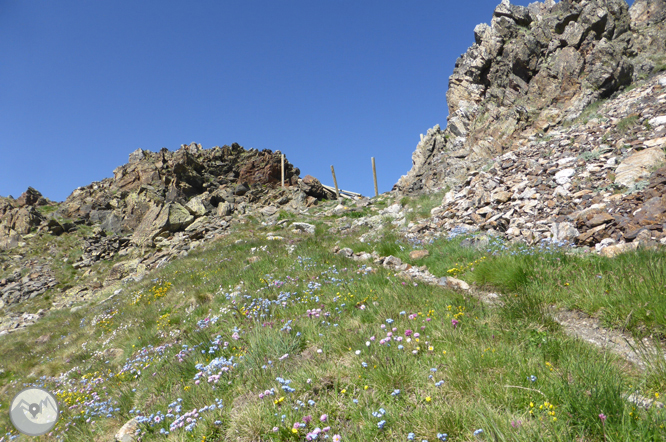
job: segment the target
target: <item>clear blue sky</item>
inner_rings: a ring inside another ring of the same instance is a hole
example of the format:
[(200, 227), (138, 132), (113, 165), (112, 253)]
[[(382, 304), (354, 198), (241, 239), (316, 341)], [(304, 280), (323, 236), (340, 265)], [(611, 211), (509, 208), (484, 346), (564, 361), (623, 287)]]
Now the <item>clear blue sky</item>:
[[(330, 166), (334, 164), (340, 188), (373, 196), (371, 157), (375, 156), (380, 193), (390, 190), (394, 183), (411, 168), (411, 157), (421, 134), (436, 124), (446, 125), (447, 108), (445, 94), (456, 59), (474, 42), (473, 29), (477, 23), (489, 23), (498, 0), (379, 1), (371, 0), (172, 1), (102, 0), (72, 1), (0, 0), (0, 195), (17, 197), (31, 185), (56, 202), (64, 200), (75, 188), (113, 176), (113, 169), (127, 162), (129, 153), (140, 147), (154, 152), (164, 147), (174, 151), (183, 143), (198, 142), (206, 149), (236, 142), (247, 148), (281, 150), (296, 167), (332, 186)], [(527, 5), (530, 1), (514, 0), (514, 4)]]

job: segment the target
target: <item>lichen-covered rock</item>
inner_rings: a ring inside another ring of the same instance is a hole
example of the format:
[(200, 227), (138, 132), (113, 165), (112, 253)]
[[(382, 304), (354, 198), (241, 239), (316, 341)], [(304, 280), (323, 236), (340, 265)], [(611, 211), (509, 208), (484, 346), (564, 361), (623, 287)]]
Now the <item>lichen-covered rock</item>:
[(185, 228), (194, 221), (194, 216), (191, 215), (186, 208), (177, 203), (167, 203), (163, 206), (154, 206), (148, 210), (141, 223), (134, 232), (131, 241), (134, 244), (139, 246), (146, 245), (152, 245), (155, 238), (160, 235), (171, 232), (175, 232)]

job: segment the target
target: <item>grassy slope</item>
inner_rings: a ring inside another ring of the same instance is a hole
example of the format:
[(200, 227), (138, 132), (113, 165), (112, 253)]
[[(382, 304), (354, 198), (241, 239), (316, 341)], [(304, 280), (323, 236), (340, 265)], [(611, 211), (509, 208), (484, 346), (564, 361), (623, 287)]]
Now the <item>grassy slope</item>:
[[(316, 439), (340, 435), (342, 441), (405, 440), (414, 432), (414, 440), (473, 440), (666, 440), (663, 411), (638, 410), (621, 397), (636, 390), (650, 397), (666, 391), (666, 369), (657, 367), (640, 374), (615, 357), (565, 336), (545, 313), (547, 305), (553, 303), (601, 315), (608, 325), (628, 328), (638, 335), (653, 331), (663, 338), (666, 333), (664, 309), (664, 253), (639, 252), (613, 260), (513, 247), (494, 241), (478, 249), (461, 246), (462, 238), (413, 245), (389, 231), (379, 243), (359, 243), (353, 235), (329, 234), (321, 223), (314, 238), (281, 230), (282, 241), (261, 240), (268, 229), (255, 220), (227, 237), (170, 264), (106, 302), (71, 313), (58, 311), (25, 330), (0, 338), (2, 362), (0, 409), (7, 410), (12, 397), (28, 382), (57, 392), (63, 414), (53, 434), (37, 440), (106, 441), (131, 417), (140, 415), (141, 440), (203, 441), (224, 440), (303, 440), (316, 428), (331, 427)], [(419, 263), (438, 276), (452, 275), (510, 295), (504, 308), (489, 308), (468, 295), (399, 279), (387, 269), (348, 260), (329, 252), (334, 244), (397, 256), (408, 262), (413, 247), (430, 249), (430, 256)], [(0, 431), (15, 433), (5, 412), (0, 417)], [(258, 262), (246, 263), (249, 256), (259, 256)]]

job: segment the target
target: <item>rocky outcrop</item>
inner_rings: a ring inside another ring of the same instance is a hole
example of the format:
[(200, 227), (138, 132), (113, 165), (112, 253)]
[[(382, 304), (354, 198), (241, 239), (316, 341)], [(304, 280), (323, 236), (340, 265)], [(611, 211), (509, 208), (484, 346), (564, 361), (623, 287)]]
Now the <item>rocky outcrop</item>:
[[(128, 164), (114, 169), (114, 177), (75, 190), (62, 205), (58, 214), (66, 218), (96, 219), (102, 222), (112, 213), (125, 222), (110, 222), (116, 231), (130, 232), (135, 229), (152, 206), (174, 203), (186, 206), (193, 197), (198, 196), (201, 203), (209, 211), (220, 202), (212, 196), (223, 187), (244, 183), (251, 185), (280, 186), (281, 162), (280, 152), (273, 152), (267, 149), (260, 152), (255, 149), (247, 151), (237, 144), (203, 150), (200, 144), (192, 143), (172, 152), (164, 148), (158, 152), (139, 149), (130, 154)], [(287, 185), (295, 185), (298, 181), (299, 170), (285, 159), (285, 181)]]
[(666, 243), (666, 154), (666, 117), (666, 81), (666, 73), (654, 77), (637, 87), (599, 105), (596, 112), (568, 126), (555, 128), (538, 136), (525, 136), (516, 143), (522, 147), (488, 160), (481, 169), (469, 172), (463, 183), (453, 187), (444, 197), (440, 206), (432, 209), (433, 220), (426, 226), (413, 226), (414, 232), (426, 229), (451, 231), (463, 227), (464, 231), (485, 230), (530, 243), (546, 240), (564, 241), (599, 249), (617, 245), (612, 251), (636, 249), (636, 245), (622, 246), (636, 242), (646, 244)]
[(464, 181), (468, 172), (476, 170), (488, 160), (524, 146), (521, 141), (531, 136), (536, 136), (576, 119), (588, 105), (600, 99), (607, 98), (632, 82), (645, 77), (666, 62), (663, 47), (666, 41), (664, 26), (664, 0), (637, 0), (630, 10), (624, 0), (571, 0), (536, 2), (526, 7), (511, 5), (508, 0), (504, 0), (494, 11), (490, 25), (482, 24), (474, 28), (475, 43), (457, 61), (449, 82), (447, 97), (449, 112), (446, 130), (434, 127), (421, 141), (414, 152), (412, 169), (393, 188), (403, 193), (428, 192), (447, 186), (452, 187)]
[(0, 198), (0, 250), (7, 250), (18, 246), (21, 241), (21, 236), (29, 233), (43, 223), (46, 219), (35, 207), (49, 204), (48, 200), (42, 196), (40, 192), (30, 186), (16, 201), (12, 197)]

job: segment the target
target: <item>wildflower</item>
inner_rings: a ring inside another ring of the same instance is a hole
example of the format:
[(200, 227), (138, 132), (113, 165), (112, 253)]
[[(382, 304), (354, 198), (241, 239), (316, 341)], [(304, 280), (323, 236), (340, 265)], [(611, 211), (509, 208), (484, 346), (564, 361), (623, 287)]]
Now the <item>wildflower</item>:
[(323, 414), (320, 418), (321, 423), (322, 422), (326, 422), (328, 418), (328, 415), (327, 414)]
[(338, 434), (337, 434), (333, 436), (333, 442), (340, 442), (341, 440), (341, 436)]
[(355, 353), (356, 355), (360, 355), (361, 351), (360, 350), (356, 350)]
[(411, 432), (410, 432), (407, 437), (407, 439), (411, 441), (412, 440), (414, 440), (415, 436), (415, 434)]
[(535, 382), (537, 379), (537, 377), (533, 375), (532, 375), (528, 377), (528, 380), (532, 381), (530, 382)]
[(602, 413), (598, 415), (600, 416), (599, 417), (602, 423), (603, 426), (605, 423), (605, 421), (607, 417)]
[(400, 390), (398, 389), (396, 389), (390, 394), (395, 397), (396, 396), (400, 394)]
[(379, 424), (377, 424), (379, 429), (383, 429), (384, 425), (385, 427), (386, 421), (384, 420), (381, 421), (377, 423)]
[(453, 318), (452, 320), (452, 324), (454, 328), (454, 330), (457, 326), (459, 322), (457, 319)]
[(445, 442), (447, 440), (448, 436), (446, 433), (437, 433), (437, 438), (441, 441)]
[(308, 415), (303, 418), (303, 421), (307, 424), (312, 420), (312, 416), (310, 415)]
[(411, 329), (410, 331), (409, 329), (405, 331), (405, 336), (409, 337), (413, 333)]
[(431, 402), (431, 400), (432, 400), (430, 396), (428, 396), (425, 398), (426, 402)]
[(483, 429), (478, 429), (472, 433), (476, 436), (477, 436), (483, 433)]

